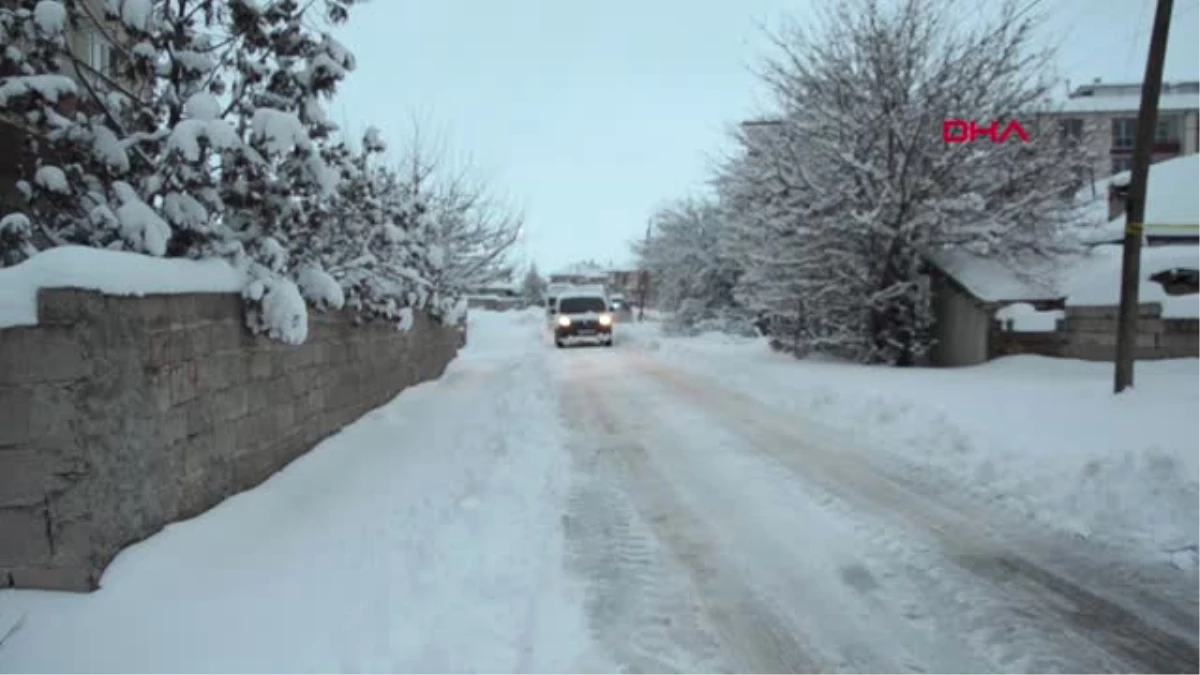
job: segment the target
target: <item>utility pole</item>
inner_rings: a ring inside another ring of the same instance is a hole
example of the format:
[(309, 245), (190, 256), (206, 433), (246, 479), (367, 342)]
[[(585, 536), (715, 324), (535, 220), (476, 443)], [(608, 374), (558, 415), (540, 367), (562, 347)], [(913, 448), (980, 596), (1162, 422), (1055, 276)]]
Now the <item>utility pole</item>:
[(649, 297), (649, 276), (648, 269), (645, 268), (646, 256), (648, 254), (651, 234), (652, 221), (648, 221), (646, 230), (644, 247), (641, 264), (642, 269), (639, 272), (639, 303), (638, 322), (644, 322), (644, 312), (646, 303)]
[(1126, 226), (1124, 236), (1121, 287), (1114, 379), (1114, 392), (1119, 393), (1133, 385), (1139, 308), (1140, 259), (1149, 168), (1155, 136), (1158, 109), (1173, 0), (1158, 0), (1143, 83), (1129, 190), (1126, 203)]

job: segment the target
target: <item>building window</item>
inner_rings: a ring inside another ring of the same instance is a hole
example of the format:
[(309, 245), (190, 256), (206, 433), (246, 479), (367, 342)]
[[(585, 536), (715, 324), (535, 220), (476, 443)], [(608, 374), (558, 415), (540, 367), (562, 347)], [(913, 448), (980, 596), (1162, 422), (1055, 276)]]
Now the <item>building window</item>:
[(1156, 124), (1155, 143), (1178, 143), (1181, 139), (1179, 120), (1178, 116), (1167, 115), (1163, 117), (1161, 114)]
[(1135, 146), (1137, 118), (1118, 118), (1112, 120), (1112, 146), (1114, 150), (1130, 150)]
[(1082, 136), (1083, 130), (1083, 120), (1076, 118), (1067, 118), (1060, 121), (1060, 130), (1063, 137), (1075, 140), (1079, 140)]
[(1112, 174), (1114, 175), (1131, 169), (1132, 163), (1132, 157), (1118, 157), (1112, 159)]

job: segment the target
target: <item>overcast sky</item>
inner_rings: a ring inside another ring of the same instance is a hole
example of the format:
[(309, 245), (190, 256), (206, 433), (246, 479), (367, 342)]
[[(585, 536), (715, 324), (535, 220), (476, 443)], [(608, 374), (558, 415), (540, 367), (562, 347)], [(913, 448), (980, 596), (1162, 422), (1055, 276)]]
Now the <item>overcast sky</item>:
[[(800, 0), (605, 0), (599, 3), (557, 0), (372, 0), (355, 9), (339, 38), (356, 53), (359, 68), (348, 78), (331, 113), (357, 134), (368, 124), (381, 128), (394, 147), (410, 138), (414, 121), (447, 144), (454, 162), (469, 157), (481, 175), (505, 192), (527, 215), (527, 232), (517, 256), (536, 261), (544, 271), (586, 258), (627, 264), (629, 241), (644, 234), (646, 220), (661, 202), (702, 190), (713, 158), (725, 146), (727, 126), (762, 109), (766, 99), (751, 69), (769, 51), (759, 26), (776, 25), (784, 12), (801, 18), (819, 3)], [(1154, 0), (1045, 0), (1044, 37), (1059, 44), (1061, 72), (1075, 85), (1098, 77), (1108, 81), (1139, 81), (1142, 77), (1154, 7)], [(1168, 80), (1200, 79), (1197, 0), (1176, 0), (1166, 72)]]

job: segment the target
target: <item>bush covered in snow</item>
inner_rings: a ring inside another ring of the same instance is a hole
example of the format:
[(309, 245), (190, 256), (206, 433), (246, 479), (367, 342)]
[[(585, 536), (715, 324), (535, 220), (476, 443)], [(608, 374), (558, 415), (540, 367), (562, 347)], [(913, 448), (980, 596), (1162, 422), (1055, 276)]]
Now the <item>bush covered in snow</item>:
[[(414, 310), (443, 315), (467, 286), (499, 269), (519, 227), (519, 219), (497, 214), (496, 206), (456, 176), (432, 176), (432, 164), (416, 146), (411, 169), (383, 165), (384, 138), (373, 128), (353, 150), (326, 115), (325, 106), (355, 67), (354, 54), (315, 26), (347, 22), (356, 0), (254, 2), (247, 0), (114, 0), (103, 3), (39, 0), (0, 6), (0, 73), (0, 113), (24, 119), (32, 132), (27, 138), (37, 160), (18, 185), (26, 201), (0, 214), (0, 266), (16, 265), (41, 250), (70, 244), (134, 252), (156, 257), (225, 258), (255, 281), (246, 290), (252, 329), (289, 342), (303, 336), (296, 323), (306, 299), (319, 309), (349, 307), (403, 324)], [(121, 56), (101, 78), (69, 51), (72, 27), (104, 22), (112, 52)]]

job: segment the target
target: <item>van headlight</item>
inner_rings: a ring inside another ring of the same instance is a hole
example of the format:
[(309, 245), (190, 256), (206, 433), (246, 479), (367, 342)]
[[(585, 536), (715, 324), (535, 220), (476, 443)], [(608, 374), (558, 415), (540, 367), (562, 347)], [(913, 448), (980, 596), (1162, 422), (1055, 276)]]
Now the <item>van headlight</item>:
[(562, 327), (568, 327), (571, 325), (571, 321), (569, 317), (565, 316), (559, 316), (557, 320), (558, 325)]
[(599, 316), (599, 325), (607, 327), (612, 325), (612, 316), (609, 314), (603, 314)]

